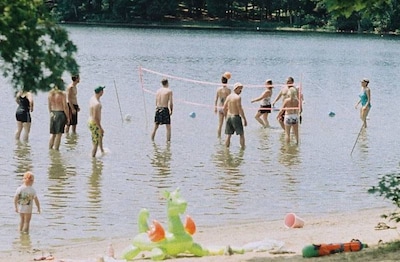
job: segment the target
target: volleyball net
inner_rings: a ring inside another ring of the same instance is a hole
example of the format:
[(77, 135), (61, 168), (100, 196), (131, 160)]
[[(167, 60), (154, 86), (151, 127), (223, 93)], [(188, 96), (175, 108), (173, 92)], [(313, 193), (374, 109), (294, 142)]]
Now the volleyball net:
[[(196, 107), (210, 108), (214, 108), (217, 89), (222, 86), (222, 82), (213, 82), (187, 78), (173, 75), (145, 68), (140, 66), (138, 69), (140, 84), (144, 97), (146, 93), (152, 97), (154, 97), (160, 86), (161, 79), (165, 78), (168, 79), (170, 86), (174, 93), (174, 104), (178, 103), (185, 104)], [(263, 89), (266, 87), (265, 84), (249, 84), (241, 82), (245, 89), (247, 88), (261, 90), (257, 92), (253, 90), (251, 91), (256, 97), (260, 95)], [(253, 105), (248, 101), (242, 101), (242, 105), (244, 109), (260, 109), (259, 105)], [(297, 91), (299, 101), (302, 101), (302, 85), (300, 81), (298, 84), (293, 84)], [(274, 84), (272, 85), (277, 89), (276, 96), (280, 89), (287, 86), (287, 84)], [(299, 103), (299, 107), (291, 108), (283, 108), (286, 109), (294, 109), (301, 110), (301, 103)], [(234, 85), (228, 82), (227, 87), (233, 89)], [(273, 99), (276, 97), (271, 97), (271, 101)], [(280, 108), (276, 108), (277, 112)]]

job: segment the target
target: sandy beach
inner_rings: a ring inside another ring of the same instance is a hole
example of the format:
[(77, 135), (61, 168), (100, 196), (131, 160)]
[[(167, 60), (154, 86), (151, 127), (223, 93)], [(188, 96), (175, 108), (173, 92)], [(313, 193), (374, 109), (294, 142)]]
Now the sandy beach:
[[(193, 261), (207, 261), (211, 262), (222, 261), (236, 262), (245, 261), (256, 258), (301, 255), (303, 247), (310, 244), (333, 243), (342, 243), (357, 239), (371, 247), (376, 246), (380, 241), (387, 242), (399, 239), (399, 232), (394, 222), (389, 222), (379, 216), (393, 210), (387, 209), (369, 209), (351, 213), (330, 214), (310, 217), (296, 214), (304, 220), (304, 226), (300, 228), (287, 228), (282, 220), (272, 221), (239, 221), (234, 224), (215, 227), (204, 227), (197, 225), (197, 232), (193, 235), (194, 241), (208, 248), (223, 248), (227, 246), (236, 247), (247, 247), (249, 251), (243, 254), (223, 255), (200, 257), (181, 256), (167, 260), (170, 261), (188, 262)], [(89, 241), (65, 247), (27, 251), (23, 253), (16, 251), (1, 259), (1, 261), (32, 261), (43, 256), (53, 255), (53, 261), (76, 262), (99, 262), (103, 256), (105, 262), (115, 260), (107, 258), (107, 247), (110, 241)], [(116, 257), (115, 261), (125, 261), (120, 258), (124, 250), (130, 245), (131, 239), (122, 238), (120, 239), (112, 239)], [(148, 253), (144, 252), (136, 257), (134, 261), (149, 261)], [(393, 228), (377, 230), (376, 227), (381, 221)], [(270, 251), (283, 251), (284, 254), (274, 254)], [(133, 239), (136, 232), (132, 232)]]

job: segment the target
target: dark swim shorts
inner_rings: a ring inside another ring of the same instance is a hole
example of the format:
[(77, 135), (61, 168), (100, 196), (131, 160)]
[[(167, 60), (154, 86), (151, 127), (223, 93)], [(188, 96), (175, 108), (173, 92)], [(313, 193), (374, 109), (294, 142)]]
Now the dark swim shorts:
[(171, 121), (170, 118), (169, 108), (167, 107), (157, 107), (156, 109), (155, 116), (155, 120), (154, 120), (156, 124), (162, 124), (160, 125), (166, 124), (170, 124)]

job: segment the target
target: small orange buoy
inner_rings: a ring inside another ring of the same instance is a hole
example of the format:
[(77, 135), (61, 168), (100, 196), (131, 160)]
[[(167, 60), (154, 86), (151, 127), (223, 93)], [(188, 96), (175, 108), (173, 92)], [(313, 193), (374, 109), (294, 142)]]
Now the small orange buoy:
[(158, 242), (164, 239), (165, 237), (165, 231), (162, 226), (157, 220), (153, 220), (153, 224), (148, 232), (148, 236), (152, 242)]
[(196, 231), (196, 226), (194, 221), (188, 214), (186, 217), (185, 224), (185, 228), (186, 232), (190, 234), (191, 235), (193, 235)]

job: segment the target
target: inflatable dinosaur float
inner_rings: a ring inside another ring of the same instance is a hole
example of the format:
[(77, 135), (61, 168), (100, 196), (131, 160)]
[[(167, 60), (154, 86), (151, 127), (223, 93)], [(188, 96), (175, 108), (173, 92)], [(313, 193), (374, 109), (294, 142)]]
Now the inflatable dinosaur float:
[[(132, 244), (123, 255), (123, 258), (127, 260), (132, 260), (142, 251), (149, 251), (151, 252), (150, 256), (152, 260), (163, 260), (169, 257), (175, 257), (181, 254), (191, 254), (198, 257), (209, 255), (223, 254), (226, 248), (222, 248), (218, 250), (210, 251), (204, 248), (199, 244), (194, 242), (192, 236), (196, 230), (195, 222), (187, 215), (185, 225), (183, 225), (180, 216), (186, 211), (187, 203), (181, 196), (178, 188), (174, 192), (165, 192), (164, 195), (167, 200), (168, 231), (165, 231), (162, 225), (156, 220), (153, 221), (153, 225), (148, 227), (149, 211), (144, 208), (140, 211), (138, 218), (138, 227), (139, 233), (133, 239)], [(243, 253), (243, 250), (233, 250), (234, 253)]]

